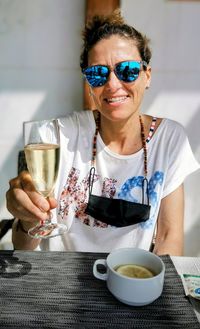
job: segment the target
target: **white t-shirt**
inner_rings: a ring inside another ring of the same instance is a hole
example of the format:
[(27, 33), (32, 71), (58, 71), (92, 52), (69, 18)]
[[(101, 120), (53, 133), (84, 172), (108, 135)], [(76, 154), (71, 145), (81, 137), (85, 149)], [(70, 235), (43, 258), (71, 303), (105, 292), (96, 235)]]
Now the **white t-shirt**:
[[(108, 225), (89, 216), (84, 213), (87, 203), (89, 194), (88, 187), (88, 178), (91, 164), (93, 141), (96, 126), (92, 111), (77, 112), (60, 119), (61, 135), (61, 160), (56, 189), (56, 196), (59, 204), (55, 212), (54, 221), (65, 223), (68, 228), (68, 233), (51, 239), (41, 241), (40, 250), (56, 250), (60, 251), (67, 250), (78, 251), (109, 252), (114, 249), (124, 247), (136, 247), (149, 250), (152, 240), (160, 206), (161, 200), (181, 185), (188, 174), (198, 169), (199, 165), (194, 157), (187, 137), (182, 126), (177, 122), (167, 119), (163, 119), (160, 125), (147, 145), (148, 164), (149, 198), (151, 206), (150, 218), (145, 222), (120, 228)], [(140, 203), (142, 196), (141, 183), (144, 173), (144, 158), (143, 149), (132, 155), (120, 155), (115, 153), (106, 146), (98, 133), (97, 140), (96, 171), (92, 194), (124, 199)]]

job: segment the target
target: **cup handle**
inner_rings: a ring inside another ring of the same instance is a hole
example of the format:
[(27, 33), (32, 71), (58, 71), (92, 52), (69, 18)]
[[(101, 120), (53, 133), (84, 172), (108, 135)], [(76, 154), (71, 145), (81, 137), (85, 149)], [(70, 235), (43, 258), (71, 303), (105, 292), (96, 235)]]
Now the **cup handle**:
[[(108, 276), (107, 269), (107, 264), (106, 259), (99, 259), (95, 261), (93, 267), (93, 275), (97, 278), (101, 280), (102, 280), (106, 281)], [(106, 270), (106, 273), (100, 273), (97, 268), (97, 264), (98, 266), (99, 264), (105, 266)]]

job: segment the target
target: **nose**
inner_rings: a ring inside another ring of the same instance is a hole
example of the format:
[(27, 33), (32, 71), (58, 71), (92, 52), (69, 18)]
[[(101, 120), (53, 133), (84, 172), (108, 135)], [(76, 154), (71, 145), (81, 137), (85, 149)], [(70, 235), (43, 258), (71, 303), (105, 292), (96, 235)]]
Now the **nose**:
[(110, 90), (114, 90), (120, 88), (122, 85), (121, 81), (118, 79), (114, 72), (115, 71), (111, 71), (107, 82), (106, 85), (106, 87), (110, 89)]

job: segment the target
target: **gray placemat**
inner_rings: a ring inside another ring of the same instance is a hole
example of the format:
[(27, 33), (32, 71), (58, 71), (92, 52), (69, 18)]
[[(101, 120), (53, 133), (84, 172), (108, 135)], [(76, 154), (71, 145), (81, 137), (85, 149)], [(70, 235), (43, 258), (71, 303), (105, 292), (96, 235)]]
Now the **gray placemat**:
[(171, 328), (200, 328), (200, 325), (189, 302), (185, 296), (181, 281), (169, 256), (163, 256), (162, 258), (166, 266), (166, 271), (164, 288), (162, 296), (150, 305), (139, 307), (128, 306), (121, 303), (114, 298), (107, 289), (105, 282), (99, 280), (93, 277), (92, 268), (94, 261), (99, 258), (105, 258), (105, 254), (95, 253), (51, 252), (16, 252), (2, 251), (0, 254), (0, 328), (57, 328), (111, 328), (115, 329), (120, 328), (126, 329), (133, 328), (150, 328), (154, 329)]

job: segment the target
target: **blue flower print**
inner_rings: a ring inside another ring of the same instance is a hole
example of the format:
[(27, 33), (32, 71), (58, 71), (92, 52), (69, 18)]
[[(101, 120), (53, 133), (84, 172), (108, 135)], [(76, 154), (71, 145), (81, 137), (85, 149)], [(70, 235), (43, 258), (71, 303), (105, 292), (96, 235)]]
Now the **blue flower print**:
[(126, 181), (122, 186), (120, 192), (118, 193), (118, 197), (125, 200), (135, 202), (141, 202), (134, 197), (132, 192), (133, 190), (134, 189), (139, 187), (141, 190), (142, 193), (142, 184), (144, 177), (142, 176), (134, 176)]
[[(139, 224), (142, 228), (146, 229), (151, 228), (155, 220), (155, 216), (156, 210), (158, 203), (158, 193), (156, 192), (156, 188), (158, 184), (161, 186), (163, 182), (164, 177), (164, 173), (160, 171), (156, 171), (152, 176), (149, 181), (149, 199), (151, 206), (151, 217), (145, 222)], [(128, 179), (122, 186), (118, 194), (118, 197), (125, 200), (139, 203), (142, 199), (138, 200), (134, 195), (134, 189), (138, 188), (141, 189), (141, 197), (142, 195), (142, 185), (144, 177), (142, 176), (135, 176), (133, 177)]]
[(157, 184), (161, 185), (163, 183), (164, 173), (160, 171), (156, 171), (153, 175), (149, 181), (149, 197), (151, 205), (153, 206), (157, 204), (157, 192), (155, 192), (155, 191)]

